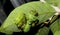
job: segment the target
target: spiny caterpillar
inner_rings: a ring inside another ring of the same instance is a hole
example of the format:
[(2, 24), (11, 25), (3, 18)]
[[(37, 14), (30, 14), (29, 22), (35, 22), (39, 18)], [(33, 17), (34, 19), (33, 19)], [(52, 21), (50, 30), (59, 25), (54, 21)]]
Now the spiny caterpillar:
[[(34, 2), (30, 2), (22, 5), (14, 9), (9, 15), (6, 20), (5, 20), (0, 28), (0, 32), (8, 34), (12, 34), (14, 32), (20, 32), (21, 31), (28, 32), (32, 26), (33, 23), (32, 22), (36, 20), (39, 20), (39, 24), (45, 21), (52, 16), (55, 12), (55, 11), (48, 3), (44, 3), (39, 1), (32, 1)], [(22, 27), (23, 30), (21, 30)], [(38, 14), (37, 16), (35, 15)], [(37, 24), (38, 24), (38, 23), (37, 22)], [(18, 29), (18, 27), (19, 27), (19, 28)]]

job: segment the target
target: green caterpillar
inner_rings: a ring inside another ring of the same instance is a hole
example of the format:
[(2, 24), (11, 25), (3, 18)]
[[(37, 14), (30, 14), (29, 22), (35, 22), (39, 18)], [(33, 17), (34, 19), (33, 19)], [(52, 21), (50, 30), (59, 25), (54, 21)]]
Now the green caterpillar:
[[(5, 20), (0, 28), (0, 32), (2, 32), (8, 34), (12, 34), (14, 32), (18, 32), (22, 31), (27, 32), (29, 31), (32, 25), (32, 22), (36, 20), (39, 20), (39, 24), (45, 21), (52, 16), (55, 12), (55, 11), (48, 3), (44, 3), (39, 1), (32, 1), (34, 2), (30, 2), (22, 5), (14, 9), (9, 15), (6, 20)], [(21, 30), (22, 27), (23, 30)], [(35, 15), (38, 14), (37, 16)], [(25, 22), (24, 20), (25, 18)], [(37, 22), (37, 24), (38, 24), (38, 23)], [(18, 27), (19, 27), (19, 28), (18, 29)]]

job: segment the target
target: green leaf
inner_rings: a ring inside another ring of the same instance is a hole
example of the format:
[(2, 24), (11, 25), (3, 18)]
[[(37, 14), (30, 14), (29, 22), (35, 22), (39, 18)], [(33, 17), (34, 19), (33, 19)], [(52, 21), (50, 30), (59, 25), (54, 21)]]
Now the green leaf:
[(60, 8), (60, 0), (46, 0), (47, 3), (48, 1), (48, 3), (58, 7)]
[(53, 34), (56, 35), (60, 35), (60, 31), (57, 31)]
[(55, 11), (48, 3), (41, 3), (40, 8), (40, 10), (37, 10), (39, 15), (38, 18), (41, 24), (42, 21), (43, 22), (44, 22), (52, 16), (54, 15)]
[(12, 34), (14, 32), (20, 32), (20, 31), (16, 25), (15, 24), (11, 24), (13, 25), (10, 25), (4, 28), (3, 25), (0, 29), (0, 32), (8, 34)]
[(60, 31), (60, 18), (58, 19), (50, 25), (50, 28), (53, 33), (53, 35), (56, 31)]
[[(2, 25), (0, 29), (1, 32), (8, 34), (12, 32), (19, 32), (18, 25), (19, 23), (21, 23), (20, 27), (22, 25), (21, 21), (22, 22), (22, 19), (24, 18), (24, 15), (26, 15), (27, 13), (28, 17), (25, 16), (26, 18), (28, 18), (29, 20), (31, 19), (31, 21), (34, 21), (35, 20), (35, 17), (34, 20), (33, 20), (33, 17), (32, 16), (30, 16), (31, 15), (31, 11), (33, 16), (35, 16), (33, 13), (38, 13), (38, 16), (36, 16), (40, 23), (41, 23), (47, 20), (49, 18), (55, 13), (55, 10), (48, 3), (43, 3), (39, 1), (34, 1), (34, 2), (27, 3), (20, 6), (16, 8), (11, 12), (5, 21)], [(29, 30), (31, 26), (31, 24), (25, 24), (25, 26), (24, 26), (25, 30)], [(13, 28), (14, 30), (12, 30)], [(28, 21), (28, 20), (25, 20)], [(32, 23), (30, 22), (30, 23)], [(24, 23), (23, 24), (24, 25)], [(30, 15), (29, 15), (30, 14)], [(28, 22), (29, 23), (29, 22)], [(29, 29), (28, 29), (29, 28)], [(6, 32), (5, 32), (6, 31)]]
[(46, 27), (42, 27), (44, 28), (40, 28), (36, 34), (37, 35), (48, 35), (49, 31), (50, 30)]
[[(26, 15), (28, 16), (26, 17), (32, 19), (31, 15), (31, 12), (36, 13), (38, 13), (38, 16), (36, 16), (40, 23), (44, 22), (45, 21), (50, 18), (50, 17), (54, 15), (55, 11), (48, 3), (43, 3), (39, 1), (33, 1), (35, 2), (31, 2), (18, 7), (17, 9), (21, 11)], [(27, 27), (24, 28), (28, 28), (28, 25), (24, 25)], [(29, 28), (31, 26), (30, 24)], [(34, 15), (33, 13), (32, 15)], [(32, 21), (34, 20), (30, 20)], [(30, 16), (29, 17), (29, 15), (30, 15)], [(27, 21), (28, 21), (28, 20), (27, 19)]]

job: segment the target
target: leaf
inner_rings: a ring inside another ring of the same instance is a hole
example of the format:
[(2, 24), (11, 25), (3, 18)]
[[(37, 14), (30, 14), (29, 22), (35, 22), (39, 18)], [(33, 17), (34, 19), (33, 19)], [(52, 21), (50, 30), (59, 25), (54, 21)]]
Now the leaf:
[(60, 0), (46, 0), (47, 3), (48, 1), (48, 3), (58, 7), (60, 8)]
[(57, 31), (53, 34), (56, 35), (60, 35), (60, 31)]
[(20, 32), (20, 31), (16, 25), (15, 24), (11, 24), (13, 25), (10, 25), (4, 28), (3, 25), (0, 29), (0, 32), (8, 34), (12, 34), (14, 32)]
[(60, 18), (58, 19), (50, 25), (50, 28), (53, 33), (53, 35), (56, 31), (60, 31)]
[[(36, 13), (38, 13), (38, 16), (36, 16), (40, 23), (44, 22), (45, 21), (50, 18), (50, 17), (54, 15), (55, 11), (48, 3), (43, 3), (39, 1), (33, 1), (35, 2), (31, 2), (18, 7), (17, 9), (21, 11), (26, 15), (28, 15), (27, 18), (31, 18), (30, 19), (34, 17), (31, 17), (31, 12)], [(27, 26), (29, 25), (25, 25), (26, 27), (24, 28), (28, 28)], [(34, 15), (33, 13), (32, 15)], [(31, 21), (33, 21), (32, 19)], [(30, 24), (29, 28), (30, 26), (31, 26)], [(30, 15), (30, 16), (29, 17), (29, 15)], [(27, 19), (27, 21), (28, 21), (28, 20)]]
[[(26, 15), (27, 14), (31, 13), (31, 12), (36, 13), (37, 12), (38, 13), (38, 16), (36, 16), (40, 23), (41, 23), (47, 20), (49, 18), (55, 13), (55, 10), (48, 3), (43, 3), (39, 1), (34, 1), (34, 2), (27, 3), (16, 8), (9, 15), (5, 21), (2, 25), (0, 29), (0, 31), (2, 31), (7, 34), (10, 32), (11, 33), (11, 32), (20, 32), (18, 31), (19, 29), (18, 29), (18, 25), (22, 20), (24, 18), (24, 14)], [(31, 25), (28, 24), (28, 25), (25, 24), (25, 28), (27, 28), (27, 29), (30, 28)], [(32, 19), (33, 18), (28, 15), (29, 16), (29, 20), (30, 18)], [(14, 29), (13, 31), (12, 29)], [(31, 14), (34, 15), (34, 14)], [(23, 24), (24, 25), (24, 23)], [(27, 26), (29, 26), (27, 27)], [(28, 20), (27, 20), (28, 21)], [(32, 21), (33, 21), (33, 20)], [(30, 22), (31, 23), (31, 22)], [(22, 23), (21, 23), (22, 24)], [(17, 26), (16, 26), (17, 25)], [(21, 25), (20, 25), (21, 26)], [(16, 30), (15, 30), (16, 29)], [(6, 31), (6, 32), (5, 32)]]
[[(24, 10), (25, 15), (27, 13), (35, 12), (33, 13), (37, 12), (38, 14), (37, 19), (41, 22), (43, 22), (50, 18), (52, 16), (54, 16), (52, 15), (56, 12), (55, 11), (48, 3), (43, 3), (39, 1), (35, 1), (37, 2), (31, 2), (21, 6), (20, 9), (21, 10), (23, 11)], [(23, 7), (24, 7), (25, 8), (23, 8)], [(28, 9), (28, 10), (27, 11), (27, 9)], [(26, 11), (26, 12), (25, 13), (25, 11)]]
[(44, 22), (52, 16), (54, 15), (55, 11), (48, 3), (41, 3), (40, 8), (40, 10), (37, 10), (39, 15), (38, 18), (41, 24), (42, 21), (43, 22)]
[(38, 35), (48, 35), (49, 31), (50, 30), (46, 27), (42, 27), (44, 28), (39, 29), (37, 33), (35, 34)]

